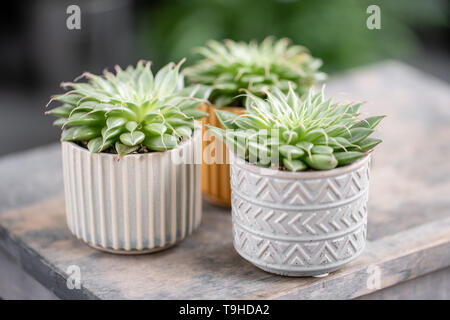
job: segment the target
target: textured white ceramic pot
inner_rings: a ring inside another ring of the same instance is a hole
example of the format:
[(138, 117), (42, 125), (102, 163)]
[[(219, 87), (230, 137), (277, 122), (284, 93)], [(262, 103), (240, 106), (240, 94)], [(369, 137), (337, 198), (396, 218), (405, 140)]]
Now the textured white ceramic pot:
[(234, 247), (241, 256), (265, 271), (288, 276), (306, 276), (323, 275), (338, 269), (357, 257), (364, 249), (366, 241), (367, 209), (370, 154), (349, 165), (326, 171), (296, 172), (274, 170), (255, 166), (241, 159), (231, 155), (232, 210)]
[(91, 154), (88, 150), (70, 142), (62, 142), (63, 169), (66, 205), (67, 221), (69, 228), (73, 234), (95, 248), (116, 253), (144, 253), (162, 250), (173, 245), (183, 239), (199, 226), (201, 218), (201, 140), (201, 129), (196, 129), (192, 138), (182, 143), (176, 149), (164, 152), (126, 155), (119, 160), (118, 155), (105, 153)]

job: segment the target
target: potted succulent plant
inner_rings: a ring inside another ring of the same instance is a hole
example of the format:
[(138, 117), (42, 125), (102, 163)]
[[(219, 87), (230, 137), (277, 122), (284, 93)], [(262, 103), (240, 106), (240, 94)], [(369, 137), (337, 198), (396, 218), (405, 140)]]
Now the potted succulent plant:
[(153, 76), (149, 62), (141, 62), (135, 67), (130, 66), (124, 70), (116, 66), (116, 74), (105, 71), (103, 76), (86, 73), (82, 75), (89, 81), (81, 83), (63, 83), (62, 86), (72, 88), (67, 93), (53, 96), (52, 100), (63, 104), (46, 113), (59, 117), (54, 124), (62, 127), (62, 154), (67, 220), (69, 228), (73, 234), (95, 248), (116, 253), (142, 253), (156, 251), (169, 247), (186, 237), (199, 225), (201, 217), (201, 167), (201, 129), (194, 119), (205, 116), (197, 108), (203, 101), (198, 98), (199, 88), (183, 88), (183, 79), (179, 74), (180, 64), (170, 63)]
[[(268, 37), (259, 44), (255, 42), (246, 43), (227, 40), (222, 43), (215, 41), (210, 41), (206, 47), (199, 48), (198, 52), (203, 56), (202, 60), (185, 70), (186, 77), (191, 83), (209, 86), (212, 90), (209, 96), (210, 105), (203, 105), (201, 110), (208, 112), (209, 116), (202, 121), (208, 124), (221, 127), (214, 113), (215, 108), (241, 114), (245, 112), (244, 103), (245, 98), (242, 94), (244, 89), (258, 96), (264, 97), (264, 89), (274, 86), (287, 93), (289, 81), (295, 91), (300, 94), (305, 92), (311, 86), (325, 78), (325, 74), (319, 71), (322, 61), (312, 57), (306, 48), (296, 45), (290, 45), (290, 41), (285, 38), (275, 41), (273, 37)], [(202, 186), (203, 196), (214, 203), (226, 206), (230, 206), (231, 195), (229, 181), (229, 166), (226, 160), (227, 156), (225, 146), (219, 141), (214, 141), (214, 137), (205, 137), (204, 142), (204, 154)], [(214, 153), (213, 157), (208, 157)]]
[(232, 152), (231, 167), (232, 211), (234, 247), (241, 256), (264, 270), (282, 275), (295, 276), (321, 275), (335, 270), (357, 257), (363, 250), (366, 240), (367, 210), (370, 152), (381, 140), (369, 137), (383, 116), (376, 116), (359, 120), (360, 104), (333, 103), (330, 99), (326, 100), (323, 93), (312, 92), (300, 98), (291, 87), (287, 95), (274, 88), (267, 92), (267, 100), (262, 99), (252, 94), (247, 94), (246, 114), (239, 116), (226, 111), (216, 110), (217, 115), (225, 130), (209, 126), (215, 136), (225, 141)]

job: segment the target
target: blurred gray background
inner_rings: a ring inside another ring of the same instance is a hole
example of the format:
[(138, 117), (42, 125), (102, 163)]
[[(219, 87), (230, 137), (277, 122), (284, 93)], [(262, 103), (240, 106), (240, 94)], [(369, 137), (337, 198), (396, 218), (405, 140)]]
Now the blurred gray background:
[[(153, 60), (156, 69), (171, 60), (180, 60), (183, 56), (188, 58), (187, 65), (197, 59), (192, 53), (192, 48), (203, 44), (209, 39), (261, 40), (268, 35), (291, 37), (294, 42), (309, 47), (313, 55), (324, 59), (325, 71), (334, 75), (349, 69), (387, 59), (400, 59), (446, 81), (450, 80), (450, 56), (448, 36), (449, 4), (444, 0), (398, 0), (394, 1), (338, 0), (194, 0), (190, 1), (86, 0), (78, 1), (54, 0), (28, 1), (4, 2), (1, 12), (0, 61), (1, 78), (0, 87), (0, 155), (6, 154), (53, 142), (59, 139), (60, 129), (51, 126), (53, 118), (43, 115), (50, 95), (61, 92), (59, 84), (64, 81), (69, 81), (87, 70), (98, 73), (117, 64), (124, 66), (135, 63), (139, 59)], [(382, 30), (370, 30), (366, 28), (367, 8), (372, 3), (381, 7)], [(66, 9), (72, 3), (81, 7), (81, 30), (68, 30), (66, 26)]]

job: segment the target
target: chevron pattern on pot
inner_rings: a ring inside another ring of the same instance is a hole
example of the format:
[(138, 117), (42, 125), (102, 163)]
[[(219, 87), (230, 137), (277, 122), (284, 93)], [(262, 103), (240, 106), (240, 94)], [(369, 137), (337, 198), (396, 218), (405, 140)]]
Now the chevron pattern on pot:
[(246, 170), (238, 164), (231, 167), (231, 181), (232, 189), (244, 196), (250, 197), (259, 202), (264, 203), (275, 203), (288, 206), (302, 206), (326, 204), (353, 198), (363, 191), (368, 186), (369, 176), (369, 172), (368, 161), (363, 166), (352, 172), (329, 177), (325, 179), (319, 179), (315, 178), (298, 180), (287, 179), (274, 176), (265, 176)]
[(310, 275), (326, 273), (337, 269), (358, 256), (364, 248), (366, 239), (368, 189), (370, 156), (354, 164), (329, 171), (296, 173), (259, 168), (240, 159), (232, 158), (231, 168), (232, 210), (234, 245), (237, 252), (243, 257), (264, 270), (285, 275)]
[(237, 194), (233, 198), (233, 218), (235, 222), (245, 226), (249, 229), (256, 233), (267, 235), (278, 235), (282, 237), (296, 240), (316, 238), (316, 239), (327, 238), (348, 232), (349, 229), (355, 229), (359, 227), (367, 221), (367, 192), (364, 192), (361, 196), (354, 201), (338, 207), (331, 207), (323, 209), (309, 210), (276, 209), (268, 207), (257, 206), (244, 199)]
[(365, 245), (366, 233), (366, 225), (364, 224), (350, 233), (339, 237), (326, 240), (300, 242), (276, 240), (259, 236), (249, 232), (237, 224), (233, 224), (234, 245), (239, 254), (250, 261), (259, 266), (275, 268), (280, 271), (284, 270), (297, 271), (309, 270), (312, 268), (320, 268), (324, 267), (335, 268), (347, 262), (358, 255), (363, 249)]

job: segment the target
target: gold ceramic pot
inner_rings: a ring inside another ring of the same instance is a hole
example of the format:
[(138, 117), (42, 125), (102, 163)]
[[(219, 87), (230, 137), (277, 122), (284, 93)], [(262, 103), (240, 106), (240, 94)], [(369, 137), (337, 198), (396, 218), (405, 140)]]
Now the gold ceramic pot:
[[(208, 116), (202, 119), (203, 135), (202, 149), (203, 153), (202, 170), (202, 193), (205, 199), (214, 204), (226, 207), (231, 207), (231, 202), (230, 171), (228, 157), (228, 153), (225, 144), (217, 139), (209, 132), (205, 133), (207, 124), (218, 127), (223, 128), (216, 116), (215, 111), (218, 108), (212, 105), (202, 105), (200, 108), (201, 111), (208, 113)], [(231, 112), (239, 115), (245, 113), (245, 108), (241, 107), (222, 107), (219, 109)]]

